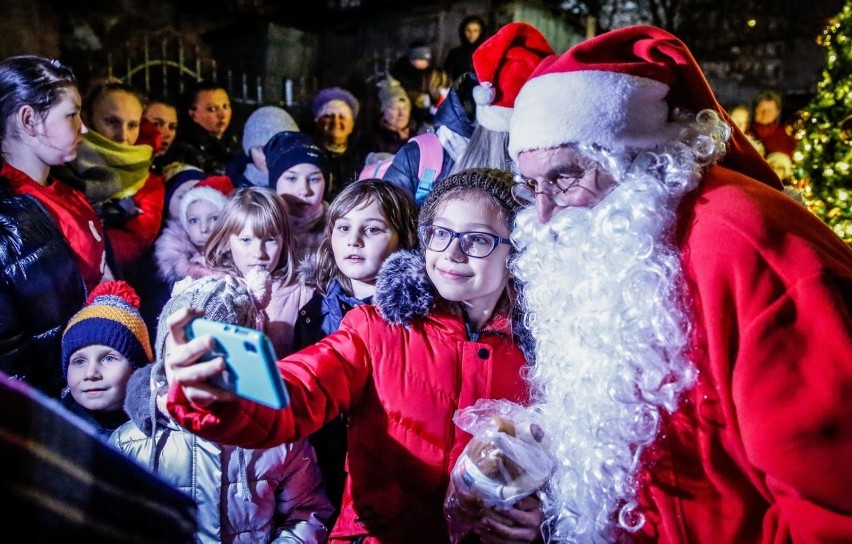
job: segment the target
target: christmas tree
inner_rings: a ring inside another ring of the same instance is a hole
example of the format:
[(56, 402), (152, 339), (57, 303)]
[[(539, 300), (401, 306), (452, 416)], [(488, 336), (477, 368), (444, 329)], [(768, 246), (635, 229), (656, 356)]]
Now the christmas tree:
[(800, 116), (794, 132), (799, 144), (793, 158), (797, 168), (798, 187), (802, 190), (808, 207), (846, 241), (852, 244), (852, 0), (846, 0), (844, 7), (838, 15), (831, 20), (819, 38), (819, 42), (826, 48), (826, 64), (815, 96)]

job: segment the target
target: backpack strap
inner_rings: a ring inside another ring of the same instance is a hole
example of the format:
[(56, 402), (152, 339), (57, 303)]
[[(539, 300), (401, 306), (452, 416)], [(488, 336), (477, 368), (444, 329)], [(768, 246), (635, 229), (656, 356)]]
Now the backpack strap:
[(362, 170), (357, 179), (360, 181), (366, 179), (375, 178), (382, 179), (384, 174), (390, 166), (394, 158), (393, 156), (365, 166)]
[(442, 145), (437, 135), (433, 132), (427, 132), (411, 138), (418, 144), (420, 152), (420, 158), (418, 176), (419, 182), (415, 192), (415, 200), (418, 206), (422, 204), (442, 170), (444, 150)]

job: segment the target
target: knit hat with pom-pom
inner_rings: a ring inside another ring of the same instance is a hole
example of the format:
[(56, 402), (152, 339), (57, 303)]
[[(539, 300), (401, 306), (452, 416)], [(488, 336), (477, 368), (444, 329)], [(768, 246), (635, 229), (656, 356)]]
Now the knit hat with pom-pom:
[(206, 276), (196, 280), (189, 278), (175, 284), (170, 300), (165, 304), (159, 317), (155, 347), (157, 361), (162, 362), (167, 336), (169, 331), (166, 321), (169, 316), (183, 308), (195, 308), (203, 311), (203, 317), (224, 323), (251, 327), (255, 326), (258, 312), (253, 295), (247, 286), (243, 281), (231, 276)]
[(105, 345), (121, 353), (128, 361), (133, 368), (140, 368), (153, 361), (153, 356), (147, 328), (139, 311), (140, 299), (132, 287), (124, 281), (110, 281), (98, 285), (89, 296), (84, 307), (71, 318), (63, 334), (61, 349), (63, 375), (67, 374), (70, 358), (77, 350), (93, 345)]

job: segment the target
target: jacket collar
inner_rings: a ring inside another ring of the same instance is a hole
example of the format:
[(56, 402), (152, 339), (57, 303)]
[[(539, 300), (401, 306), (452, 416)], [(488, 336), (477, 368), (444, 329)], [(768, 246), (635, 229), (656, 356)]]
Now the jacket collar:
[[(439, 306), (451, 312), (455, 312), (463, 319), (461, 312), (450, 303), (440, 298), (426, 273), (425, 260), (422, 253), (416, 250), (400, 250), (391, 255), (384, 263), (377, 277), (376, 292), (373, 301), (379, 313), (388, 323), (409, 326), (413, 320), (427, 318), (435, 307)], [(513, 336), (530, 364), (534, 362), (534, 338), (525, 323), (517, 302), (511, 310), (511, 319), (506, 312), (497, 312), (482, 331)], [(516, 283), (515, 290), (521, 289)]]

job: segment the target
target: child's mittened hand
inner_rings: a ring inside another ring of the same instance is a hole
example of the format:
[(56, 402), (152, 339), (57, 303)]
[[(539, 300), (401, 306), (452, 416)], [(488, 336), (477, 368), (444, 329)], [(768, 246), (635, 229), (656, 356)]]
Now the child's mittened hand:
[(187, 341), (185, 327), (191, 320), (202, 315), (199, 310), (184, 308), (167, 317), (167, 322), (170, 332), (166, 341), (164, 360), (167, 375), (170, 385), (177, 385), (181, 387), (186, 398), (194, 405), (204, 408), (215, 402), (231, 401), (235, 399), (234, 393), (212, 385), (210, 379), (221, 376), (226, 369), (225, 361), (221, 356), (208, 361), (199, 362), (200, 358), (214, 347), (212, 338), (208, 335)]

